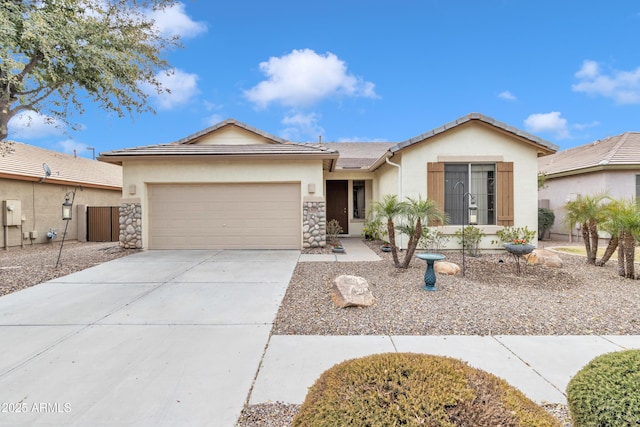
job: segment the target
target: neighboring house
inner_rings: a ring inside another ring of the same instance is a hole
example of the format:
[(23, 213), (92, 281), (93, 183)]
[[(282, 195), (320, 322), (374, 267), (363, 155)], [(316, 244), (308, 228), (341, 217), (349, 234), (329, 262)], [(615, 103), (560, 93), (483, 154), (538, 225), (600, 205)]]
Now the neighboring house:
[(537, 230), (537, 157), (556, 152), (554, 144), (480, 114), (472, 113), (446, 125), (400, 143), (339, 143), (305, 144), (289, 142), (234, 120), (227, 120), (174, 143), (117, 150), (100, 154), (99, 160), (124, 166), (122, 221), (133, 223), (123, 232), (126, 236), (121, 244), (126, 247), (134, 243), (150, 249), (251, 248), (278, 248), (295, 249), (325, 245), (325, 221), (337, 218), (347, 235), (361, 235), (368, 206), (390, 194), (397, 194), (401, 200), (420, 197), (434, 199), (451, 217), (450, 224), (440, 228), (446, 233), (453, 234), (467, 218), (465, 197), (473, 196), (478, 205), (479, 225), (487, 235), (482, 247), (491, 247), (490, 240), (504, 226), (527, 226), (533, 230)]
[[(78, 186), (76, 193), (72, 219), (69, 224), (66, 239), (86, 240), (84, 210), (85, 206), (118, 206), (122, 195), (122, 168), (118, 166), (68, 155), (20, 143), (13, 142), (14, 151), (0, 158), (0, 197), (3, 213), (3, 227), (0, 239), (1, 246), (5, 248), (50, 241), (46, 234), (51, 230), (56, 230), (57, 239), (61, 239), (66, 225), (62, 218), (62, 206), (66, 196)], [(44, 164), (52, 172), (47, 178)]]
[(538, 159), (539, 170), (547, 175), (544, 188), (539, 191), (540, 206), (552, 209), (555, 215), (555, 222), (551, 232), (551, 238), (567, 240), (580, 235), (580, 231), (575, 228), (571, 230), (565, 222), (564, 205), (579, 194), (586, 195), (607, 194), (615, 198), (638, 198), (640, 194), (640, 132), (627, 132), (619, 135), (600, 140), (584, 145), (561, 151), (549, 156)]

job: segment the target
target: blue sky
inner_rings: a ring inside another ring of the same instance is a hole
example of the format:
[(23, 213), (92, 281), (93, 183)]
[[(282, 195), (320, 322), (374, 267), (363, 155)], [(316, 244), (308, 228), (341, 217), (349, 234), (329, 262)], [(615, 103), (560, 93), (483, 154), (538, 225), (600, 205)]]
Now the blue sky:
[(633, 1), (482, 0), (400, 0), (246, 1), (185, 0), (156, 19), (162, 31), (182, 35), (184, 48), (167, 54), (176, 73), (166, 82), (173, 94), (148, 98), (158, 113), (118, 118), (86, 103), (86, 113), (71, 118), (81, 126), (79, 131), (42, 124), (42, 118), (33, 117), (28, 128), (18, 118), (11, 121), (9, 138), (44, 148), (91, 157), (90, 146), (98, 153), (120, 148), (172, 142), (231, 117), (262, 130), (293, 141), (345, 141), (378, 141), (401, 142), (474, 111), (535, 134), (565, 149), (629, 131), (640, 131), (640, 3)]

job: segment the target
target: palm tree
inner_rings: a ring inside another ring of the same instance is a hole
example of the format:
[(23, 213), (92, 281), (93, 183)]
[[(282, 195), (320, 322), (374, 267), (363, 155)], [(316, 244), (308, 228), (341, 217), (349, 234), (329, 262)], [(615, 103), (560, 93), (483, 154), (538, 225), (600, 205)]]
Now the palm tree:
[(406, 203), (399, 202), (396, 195), (389, 194), (384, 197), (382, 202), (377, 201), (372, 204), (372, 210), (376, 216), (387, 222), (387, 233), (389, 238), (389, 242), (391, 247), (391, 251), (395, 267), (399, 269), (400, 265), (397, 249), (395, 242), (395, 226), (394, 221), (404, 213), (406, 208)]
[(635, 270), (634, 265), (636, 241), (640, 233), (640, 207), (635, 199), (621, 199), (610, 203), (611, 207), (606, 210), (607, 214), (607, 220), (603, 223), (605, 228), (617, 232), (618, 242), (618, 271), (619, 275), (629, 278), (635, 278)]
[(620, 231), (618, 222), (612, 220), (621, 209), (619, 200), (612, 200), (604, 206), (604, 213), (606, 218), (604, 222), (600, 223), (600, 228), (610, 234), (610, 240), (601, 259), (596, 262), (595, 266), (604, 266), (606, 263), (618, 248)]
[(605, 221), (605, 213), (603, 201), (609, 198), (605, 193), (598, 195), (579, 195), (575, 200), (567, 202), (565, 206), (567, 213), (565, 220), (569, 225), (572, 230), (576, 223), (581, 223), (581, 231), (587, 255), (587, 263), (595, 265), (596, 261), (599, 237), (598, 230), (598, 223)]
[(408, 202), (406, 202), (403, 213), (406, 220), (406, 225), (398, 229), (410, 236), (405, 256), (400, 267), (407, 269), (416, 250), (420, 240), (423, 235), (423, 224), (427, 224), (430, 220), (436, 220), (441, 223), (446, 223), (446, 214), (440, 209), (435, 201), (428, 199), (424, 200), (420, 197), (417, 199), (407, 197)]

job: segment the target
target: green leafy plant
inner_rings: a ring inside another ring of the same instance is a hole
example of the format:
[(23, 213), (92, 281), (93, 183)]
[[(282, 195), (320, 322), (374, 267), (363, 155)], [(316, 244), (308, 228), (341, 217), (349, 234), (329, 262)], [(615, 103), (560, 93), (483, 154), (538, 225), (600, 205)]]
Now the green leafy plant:
[(309, 390), (305, 400), (291, 423), (295, 427), (376, 426), (529, 426), (534, 427), (559, 426), (558, 422), (548, 413), (503, 380), (487, 372), (474, 368), (459, 360), (447, 357), (410, 353), (383, 353), (346, 361), (336, 365), (324, 372)]
[(555, 215), (552, 209), (545, 208), (538, 208), (538, 239), (542, 240), (547, 232), (549, 231), (554, 224), (555, 220)]
[(635, 426), (640, 425), (640, 350), (636, 349), (605, 354), (595, 358), (584, 367), (572, 378), (567, 387), (567, 398), (573, 422), (575, 427), (594, 426)]
[(458, 230), (453, 234), (458, 240), (458, 242), (463, 248), (470, 256), (479, 256), (479, 248), (482, 238), (487, 235), (479, 228), (471, 225), (464, 228), (464, 235), (462, 230)]
[(382, 240), (385, 234), (386, 234), (381, 219), (369, 212), (365, 221), (363, 228), (363, 233), (364, 237), (368, 240)]
[(420, 240), (419, 244), (419, 248), (434, 251), (439, 251), (450, 240), (450, 236), (443, 233), (437, 229), (433, 228), (425, 227), (423, 230), (423, 234)]
[(526, 244), (532, 241), (536, 236), (536, 231), (530, 230), (526, 227), (506, 227), (496, 232), (496, 236), (497, 236), (499, 240), (492, 240), (491, 244), (505, 243)]

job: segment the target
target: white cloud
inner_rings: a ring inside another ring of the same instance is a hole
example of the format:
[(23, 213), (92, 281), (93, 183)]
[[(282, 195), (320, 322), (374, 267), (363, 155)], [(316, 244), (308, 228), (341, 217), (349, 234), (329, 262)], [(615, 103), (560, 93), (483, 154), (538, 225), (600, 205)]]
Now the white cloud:
[(280, 136), (285, 139), (293, 141), (301, 141), (305, 140), (310, 141), (318, 141), (320, 136), (324, 134), (325, 130), (318, 124), (320, 117), (317, 113), (312, 113), (304, 114), (299, 112), (294, 112), (284, 117), (282, 121), (283, 124), (289, 126), (280, 132)]
[(75, 149), (75, 155), (83, 157), (87, 157), (88, 148), (87, 144), (75, 141), (72, 139), (68, 139), (58, 143), (64, 153), (68, 154), (73, 155)]
[(178, 69), (174, 69), (167, 74), (166, 72), (160, 72), (156, 77), (168, 92), (157, 93), (151, 86), (146, 85), (146, 91), (152, 99), (153, 98), (160, 109), (167, 110), (171, 109), (177, 106), (187, 104), (196, 96), (200, 93), (197, 84), (198, 74), (187, 73)]
[(25, 111), (16, 115), (9, 121), (8, 126), (13, 139), (38, 139), (53, 136), (64, 135), (66, 125), (56, 118), (32, 111)]
[(185, 11), (185, 4), (178, 2), (168, 8), (149, 12), (148, 17), (154, 20), (156, 26), (161, 33), (170, 36), (180, 36), (180, 38), (193, 38), (207, 31), (207, 25), (202, 22), (197, 22), (192, 20)]
[(507, 91), (504, 91), (499, 94), (498, 95), (499, 98), (511, 101), (517, 99), (511, 92)]
[(572, 127), (576, 129), (581, 131), (589, 128), (596, 127), (600, 125), (600, 122), (598, 121), (594, 121), (590, 123), (576, 124), (572, 125)]
[(279, 57), (271, 57), (268, 61), (260, 63), (259, 67), (267, 78), (252, 88), (244, 92), (244, 96), (260, 108), (267, 107), (270, 103), (275, 102), (291, 107), (300, 107), (312, 105), (327, 97), (334, 96), (343, 96), (377, 98), (373, 83), (365, 81), (348, 73), (345, 63), (334, 54), (328, 53), (321, 55), (309, 49), (294, 50), (289, 54)]
[(223, 121), (224, 119), (222, 115), (218, 114), (212, 114), (204, 119), (203, 121), (205, 125), (205, 126), (209, 127), (217, 124)]
[(580, 81), (576, 84), (572, 85), (572, 91), (581, 92), (591, 95), (597, 95), (612, 99), (619, 104), (635, 104), (640, 103), (640, 67), (630, 71), (613, 70), (609, 75), (603, 73), (598, 63), (591, 60), (585, 60), (582, 65), (581, 69), (575, 73), (575, 77)]
[(561, 112), (551, 112), (549, 113), (543, 113), (531, 114), (525, 121), (525, 126), (528, 131), (534, 133), (553, 133), (557, 139), (566, 139), (571, 137), (567, 128), (567, 120), (561, 117)]

